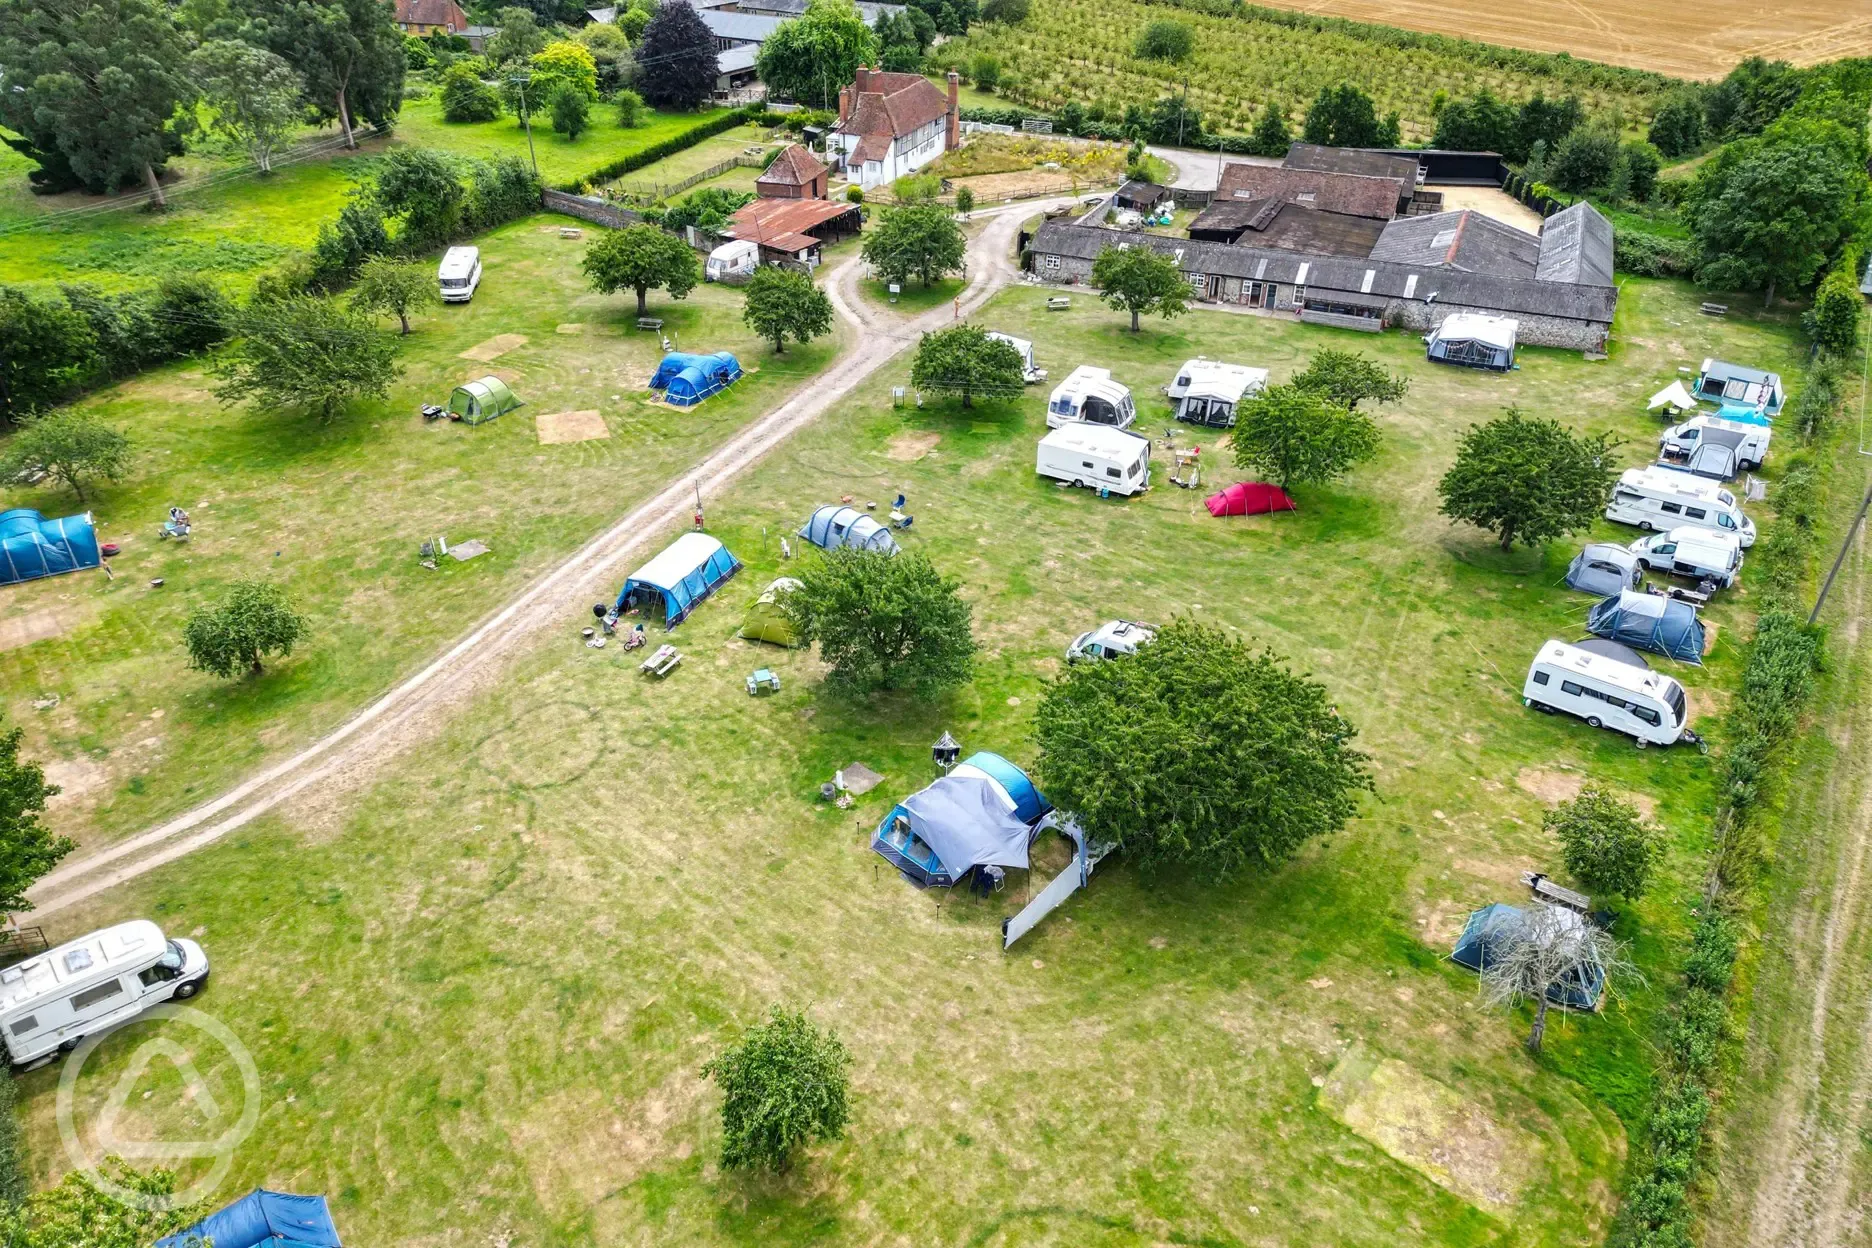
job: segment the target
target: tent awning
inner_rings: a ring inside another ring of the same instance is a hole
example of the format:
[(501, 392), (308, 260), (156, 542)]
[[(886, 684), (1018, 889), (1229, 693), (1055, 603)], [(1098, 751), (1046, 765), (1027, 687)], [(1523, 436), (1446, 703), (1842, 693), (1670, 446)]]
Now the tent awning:
[(1670, 385), (1653, 395), (1648, 402), (1647, 410), (1654, 411), (1667, 407), (1673, 410), (1686, 410), (1696, 406), (1697, 402), (1680, 381), (1673, 381)]

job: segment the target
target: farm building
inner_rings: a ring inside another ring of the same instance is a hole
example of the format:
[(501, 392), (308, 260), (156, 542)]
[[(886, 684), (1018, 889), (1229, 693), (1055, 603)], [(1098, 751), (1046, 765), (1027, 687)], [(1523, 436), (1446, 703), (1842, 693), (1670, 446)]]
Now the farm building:
[(1147, 214), (1155, 211), (1172, 194), (1167, 187), (1150, 182), (1131, 180), (1123, 184), (1113, 197), (1112, 204), (1114, 208)]
[(803, 145), (795, 143), (785, 147), (756, 180), (755, 186), (757, 197), (773, 199), (826, 199), (828, 168)]
[(1391, 150), (1333, 147), (1296, 141), (1291, 145), (1283, 162), (1283, 168), (1349, 175), (1392, 178), (1413, 189), (1425, 180), (1425, 171), (1414, 156)]
[(1392, 220), (1409, 197), (1405, 184), (1400, 179), (1229, 162), (1222, 168), (1214, 203), (1270, 200), (1383, 221)]
[(394, 11), (393, 20), (400, 31), (407, 35), (423, 37), (433, 34), (458, 35), (468, 30), (470, 23), (462, 7), (453, 0), (397, 0)]
[(1217, 200), (1190, 222), (1188, 232), (1191, 239), (1318, 255), (1368, 256), (1386, 230), (1386, 222), (1369, 217), (1320, 209), (1276, 199)]
[(823, 245), (858, 233), (862, 224), (862, 212), (857, 204), (810, 198), (757, 198), (736, 211), (725, 231), (726, 237), (758, 243), (763, 262), (791, 261), (811, 269), (819, 264)]
[(830, 136), (830, 148), (851, 182), (865, 188), (888, 182), (915, 171), (960, 144), (959, 78), (952, 70), (947, 79), (947, 96), (921, 74), (888, 72), (859, 66), (852, 84), (840, 89), (838, 121)]

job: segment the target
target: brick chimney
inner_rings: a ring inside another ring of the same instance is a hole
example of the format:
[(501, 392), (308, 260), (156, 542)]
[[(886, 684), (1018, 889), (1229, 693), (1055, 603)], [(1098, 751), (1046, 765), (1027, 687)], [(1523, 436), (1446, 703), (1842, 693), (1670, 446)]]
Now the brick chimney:
[(945, 150), (953, 150), (960, 145), (959, 113), (959, 76), (956, 70), (950, 70), (947, 75), (948, 101)]
[(841, 126), (847, 119), (850, 113), (853, 90), (852, 86), (842, 86), (839, 93), (838, 102), (838, 122)]
[(871, 90), (871, 70), (861, 64), (856, 70), (854, 94), (861, 95)]

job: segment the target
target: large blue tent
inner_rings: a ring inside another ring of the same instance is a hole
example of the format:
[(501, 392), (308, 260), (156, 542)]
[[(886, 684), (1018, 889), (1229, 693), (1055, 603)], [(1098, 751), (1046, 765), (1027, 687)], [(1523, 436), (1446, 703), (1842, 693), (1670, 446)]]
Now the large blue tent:
[(1662, 595), (1626, 590), (1604, 599), (1589, 611), (1588, 629), (1592, 634), (1700, 666), (1705, 644), (1705, 629), (1694, 606)]
[(0, 586), (99, 566), (101, 559), (98, 540), (89, 513), (49, 521), (39, 511), (21, 508), (0, 512)]
[[(1520, 908), (1495, 902), (1472, 913), (1450, 956), (1452, 961), (1479, 972), (1489, 969), (1500, 949), (1517, 938), (1526, 917)], [(1595, 1008), (1605, 985), (1605, 971), (1598, 965), (1583, 965), (1574, 968), (1549, 987), (1546, 994), (1550, 1002), (1564, 1008), (1590, 1010)], [(1581, 923), (1587, 922), (1584, 918), (1573, 916)]]
[(182, 1231), (156, 1241), (155, 1248), (192, 1248), (206, 1241), (219, 1248), (342, 1248), (324, 1196), (280, 1193), (257, 1188), (248, 1195)]
[(724, 389), (740, 378), (742, 371), (735, 356), (725, 351), (706, 355), (677, 352), (664, 356), (650, 382), (650, 389), (664, 391), (666, 401), (677, 406), (691, 406)]
[(743, 566), (716, 538), (694, 532), (685, 534), (626, 579), (616, 603), (620, 612), (633, 605), (644, 607), (655, 601), (662, 606), (666, 628), (674, 628), (699, 603)]
[(887, 814), (875, 833), (872, 848), (920, 887), (951, 887), (977, 866), (1026, 867), (1035, 826), (1052, 808), (1020, 768), (998, 755), (980, 751), (923, 790), (904, 799)]

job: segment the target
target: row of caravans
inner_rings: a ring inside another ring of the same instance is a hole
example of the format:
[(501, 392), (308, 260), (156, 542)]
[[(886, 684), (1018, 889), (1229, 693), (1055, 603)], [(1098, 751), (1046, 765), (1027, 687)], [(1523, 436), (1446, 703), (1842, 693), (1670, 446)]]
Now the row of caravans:
[(204, 951), (193, 939), (167, 938), (154, 922), (137, 919), (95, 932), (0, 970), (0, 1042), (11, 1065), (24, 1067), (75, 1048), (86, 1038), (119, 1025), (166, 1001), (190, 999), (203, 987), (211, 971)]
[(1590, 727), (1611, 729), (1634, 737), (1639, 748), (1684, 742), (1702, 747), (1702, 739), (1690, 729), (1687, 698), (1682, 684), (1666, 674), (1582, 646), (1551, 639), (1538, 650), (1524, 682), (1524, 703), (1541, 713), (1568, 713), (1585, 720)]

